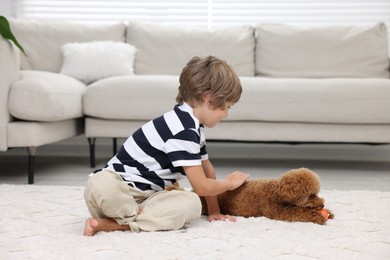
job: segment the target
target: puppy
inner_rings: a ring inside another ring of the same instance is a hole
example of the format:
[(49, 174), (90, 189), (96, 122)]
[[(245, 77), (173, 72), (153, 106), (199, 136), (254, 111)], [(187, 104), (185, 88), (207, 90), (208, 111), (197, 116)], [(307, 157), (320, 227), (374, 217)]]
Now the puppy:
[[(324, 225), (328, 218), (333, 219), (334, 215), (329, 209), (323, 210), (324, 206), (324, 199), (317, 196), (320, 190), (320, 180), (318, 175), (309, 169), (303, 168), (288, 171), (277, 179), (256, 179), (246, 181), (243, 185), (236, 189), (231, 191), (226, 191), (218, 196), (221, 213), (229, 215), (248, 217), (259, 217), (263, 216), (272, 219), (285, 221), (311, 222)], [(204, 199), (201, 196), (203, 214), (207, 216), (207, 206)]]

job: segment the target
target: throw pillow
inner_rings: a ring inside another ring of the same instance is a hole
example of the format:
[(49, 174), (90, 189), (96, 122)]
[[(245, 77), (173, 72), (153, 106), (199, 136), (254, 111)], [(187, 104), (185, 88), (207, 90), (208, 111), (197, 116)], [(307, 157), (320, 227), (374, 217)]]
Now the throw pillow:
[(101, 79), (114, 76), (127, 75), (134, 75), (134, 71), (133, 67), (135, 54), (137, 50), (134, 46), (122, 42), (102, 41), (93, 41), (95, 42), (77, 43), (68, 43), (62, 46), (63, 64), (61, 69), (61, 73), (75, 78), (88, 84)]

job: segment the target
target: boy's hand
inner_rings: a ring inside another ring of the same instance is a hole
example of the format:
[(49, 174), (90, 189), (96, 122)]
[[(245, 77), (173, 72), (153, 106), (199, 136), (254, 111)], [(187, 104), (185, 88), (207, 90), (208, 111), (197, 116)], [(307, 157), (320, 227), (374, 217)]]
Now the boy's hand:
[(216, 213), (218, 214), (212, 214), (208, 216), (208, 221), (210, 222), (218, 220), (221, 221), (227, 221), (236, 222), (236, 218), (234, 216), (219, 214), (221, 213)]
[(233, 190), (237, 188), (243, 184), (249, 177), (249, 174), (238, 171), (236, 171), (232, 173), (225, 177), (225, 180), (229, 182), (230, 183), (230, 187), (229, 190)]

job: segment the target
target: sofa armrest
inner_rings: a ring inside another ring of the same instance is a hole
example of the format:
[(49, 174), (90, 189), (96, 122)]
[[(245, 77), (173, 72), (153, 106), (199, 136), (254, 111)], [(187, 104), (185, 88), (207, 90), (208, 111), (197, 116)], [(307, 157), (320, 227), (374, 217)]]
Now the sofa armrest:
[(20, 51), (13, 44), (6, 40), (0, 37), (0, 103), (0, 151), (6, 151), (8, 147), (7, 144), (7, 134), (6, 130), (7, 124), (11, 120), (11, 116), (8, 111), (8, 98), (10, 86), (16, 81), (20, 78), (19, 67), (20, 69)]

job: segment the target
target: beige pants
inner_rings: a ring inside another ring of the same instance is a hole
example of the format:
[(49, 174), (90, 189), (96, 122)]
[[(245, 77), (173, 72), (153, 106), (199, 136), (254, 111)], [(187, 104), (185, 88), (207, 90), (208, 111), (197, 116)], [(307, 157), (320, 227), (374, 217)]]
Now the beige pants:
[[(131, 230), (136, 232), (145, 231), (173, 230), (181, 228), (187, 223), (201, 216), (201, 203), (197, 194), (187, 191), (161, 191), (157, 192), (152, 190), (144, 191), (129, 186), (118, 174), (108, 171), (102, 171), (90, 177), (85, 188), (85, 200), (91, 216), (95, 218), (111, 218), (121, 225), (129, 225)], [(141, 214), (137, 214), (139, 206), (142, 210)]]

